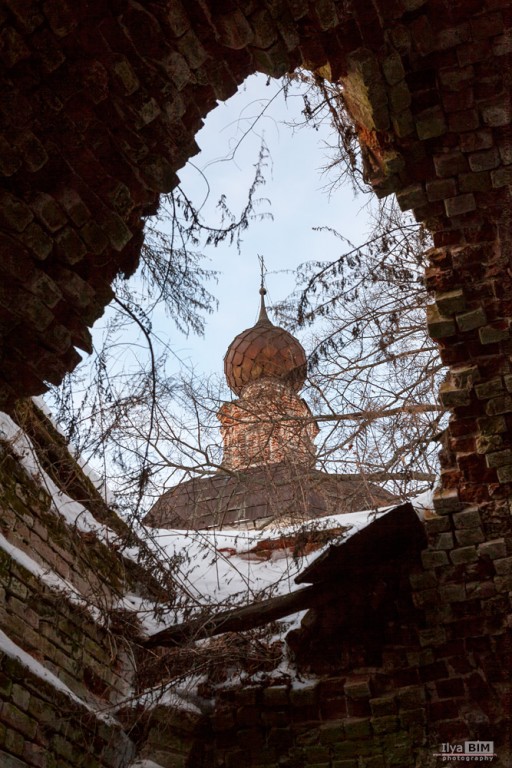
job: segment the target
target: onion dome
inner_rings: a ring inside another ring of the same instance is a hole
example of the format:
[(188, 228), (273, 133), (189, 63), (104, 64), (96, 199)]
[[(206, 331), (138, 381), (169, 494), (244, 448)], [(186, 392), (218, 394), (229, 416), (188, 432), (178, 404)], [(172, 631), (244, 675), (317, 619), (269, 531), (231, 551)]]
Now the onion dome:
[(268, 319), (264, 298), (266, 290), (263, 286), (260, 290), (261, 304), (259, 316), (255, 325), (239, 334), (231, 343), (224, 358), (224, 370), (228, 385), (235, 394), (240, 395), (243, 387), (249, 383), (265, 378), (278, 379), (288, 384), (296, 393), (303, 387), (307, 372), (307, 364), (305, 351), (299, 341), (286, 330), (275, 325)]

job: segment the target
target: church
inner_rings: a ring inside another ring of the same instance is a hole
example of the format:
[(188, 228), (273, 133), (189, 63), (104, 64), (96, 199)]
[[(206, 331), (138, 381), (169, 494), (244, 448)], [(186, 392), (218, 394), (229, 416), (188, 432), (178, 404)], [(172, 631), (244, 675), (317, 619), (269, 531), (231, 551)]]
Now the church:
[(364, 479), (350, 480), (317, 469), (315, 441), (319, 428), (306, 402), (299, 396), (307, 375), (306, 354), (300, 342), (286, 330), (273, 324), (268, 316), (265, 300), (266, 290), (262, 284), (260, 291), (260, 310), (256, 323), (236, 336), (229, 346), (224, 359), (224, 371), (227, 383), (237, 399), (224, 403), (218, 411), (223, 445), (222, 468), (213, 476), (190, 479), (167, 491), (155, 504), (145, 518), (145, 524), (159, 528), (183, 529), (263, 528), (269, 525), (286, 525), (329, 515), (375, 509), (395, 502), (396, 498), (386, 490)]

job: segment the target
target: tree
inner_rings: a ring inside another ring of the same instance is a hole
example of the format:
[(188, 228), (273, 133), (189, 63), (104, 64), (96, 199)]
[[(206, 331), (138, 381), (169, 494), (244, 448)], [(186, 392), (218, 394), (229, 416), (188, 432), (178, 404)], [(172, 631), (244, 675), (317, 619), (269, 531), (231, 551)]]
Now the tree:
[(325, 425), (323, 452), (327, 468), (349, 477), (362, 474), (369, 479), (384, 481), (394, 493), (402, 497), (435, 482), (437, 467), (437, 449), (433, 440), (442, 430), (445, 411), (435, 398), (443, 370), (436, 347), (426, 333), (425, 308), (428, 298), (422, 279), (428, 236), (392, 203), (381, 207), (380, 218), (366, 243), (358, 247), (346, 242), (338, 232), (331, 233), (343, 242), (344, 251), (335, 262), (304, 264), (297, 277), (297, 288), (291, 298), (278, 309), (292, 328), (307, 327), (312, 329), (308, 396), (319, 423)]
[[(217, 278), (215, 272), (203, 266), (206, 259), (199, 244), (217, 246), (225, 241), (239, 249), (242, 234), (253, 219), (270, 216), (270, 212), (257, 210), (268, 201), (257, 196), (265, 180), (268, 152), (262, 140), (253, 178), (240, 213), (234, 216), (223, 194), (217, 204), (220, 219), (212, 226), (204, 221), (198, 209), (180, 187), (162, 198), (158, 217), (147, 222), (139, 269), (135, 280), (128, 281), (118, 278), (114, 286), (115, 297), (108, 314), (100, 347), (95, 350), (90, 364), (67, 376), (62, 386), (51, 390), (50, 398), (57, 416), (76, 452), (103, 462), (104, 474), (114, 480), (113, 473), (119, 470), (118, 496), (120, 507), (130, 516), (138, 517), (149, 480), (162, 464), (171, 469), (176, 460), (175, 447), (182, 453), (179, 469), (187, 468), (187, 454), (194, 457), (195, 466), (209, 465), (211, 460), (205, 456), (201, 436), (197, 442), (197, 423), (191, 428), (187, 414), (193, 374), (189, 377), (168, 377), (167, 361), (174, 353), (171, 343), (153, 330), (153, 317), (163, 311), (183, 335), (204, 333), (204, 316), (213, 312), (217, 302), (204, 284)], [(171, 447), (170, 454), (163, 458), (163, 433)], [(195, 397), (192, 412), (197, 416), (199, 406)]]
[[(436, 479), (435, 446), (429, 441), (442, 427), (444, 413), (434, 398), (441, 370), (434, 345), (425, 334), (423, 309), (427, 300), (421, 277), (428, 239), (424, 231), (390, 204), (382, 207), (365, 244), (354, 246), (333, 230), (331, 235), (343, 242), (343, 252), (336, 261), (304, 264), (298, 275), (295, 294), (278, 309), (281, 321), (291, 328), (309, 330), (310, 370), (306, 394), (315, 419), (322, 428), (318, 455), (320, 466), (343, 477), (382, 481), (400, 496), (413, 493)], [(196, 377), (193, 370), (169, 377), (165, 363), (174, 350), (155, 333), (150, 315), (163, 305), (182, 331), (203, 332), (203, 316), (215, 303), (204, 282), (216, 276), (204, 266), (200, 253), (203, 242), (236, 241), (255, 214), (266, 158), (263, 146), (246, 206), (236, 221), (229, 213), (225, 197), (220, 200), (220, 226), (205, 226), (196, 207), (180, 190), (170, 196), (160, 215), (169, 217), (166, 234), (149, 221), (142, 262), (141, 281), (136, 288), (120, 281), (116, 286), (116, 299), (103, 344), (92, 364), (92, 381), (80, 369), (54, 394), (77, 449), (101, 457), (110, 480), (117, 473), (117, 503), (133, 527), (165, 486), (217, 472), (222, 465), (216, 412), (227, 394), (223, 381)], [(304, 116), (310, 121), (332, 119), (337, 154), (329, 164), (336, 186), (340, 167), (358, 188), (364, 188), (364, 161), (358, 153), (356, 135), (344, 111), (342, 93), (315, 78), (305, 96)], [(187, 563), (177, 578), (178, 588), (173, 598), (181, 619), (192, 617), (198, 629), (206, 625), (221, 607), (191, 592)], [(199, 653), (192, 649), (185, 661), (181, 652), (164, 659), (171, 678), (178, 679), (182, 672), (210, 662), (212, 653), (210, 645)], [(254, 641), (240, 645), (240, 661), (265, 662), (273, 652), (270, 640), (265, 648), (257, 634)], [(218, 658), (222, 664), (232, 661), (233, 643), (218, 645)], [(129, 320), (138, 330), (137, 340), (123, 341), (124, 325)], [(228, 556), (205, 546), (203, 557), (217, 563)], [(272, 596), (248, 583), (248, 592), (255, 601)], [(130, 360), (119, 365), (121, 347), (129, 346)], [(162, 659), (159, 655), (156, 674), (161, 679)], [(81, 386), (84, 398), (76, 399)]]
[[(434, 345), (426, 337), (423, 312), (427, 297), (420, 279), (428, 240), (425, 232), (390, 204), (381, 206), (367, 241), (358, 247), (344, 242), (345, 252), (333, 262), (304, 264), (297, 277), (297, 291), (276, 310), (290, 328), (308, 328), (311, 368), (307, 394), (316, 419), (322, 427), (319, 462), (331, 472), (386, 482), (395, 493), (406, 494), (435, 481), (435, 448), (430, 441), (442, 427), (443, 411), (434, 398), (441, 371)], [(170, 377), (165, 366), (173, 349), (153, 332), (152, 315), (163, 306), (182, 332), (204, 332), (204, 314), (212, 311), (214, 300), (203, 284), (216, 275), (204, 267), (200, 246), (230, 241), (239, 246), (240, 237), (256, 213), (268, 155), (263, 143), (246, 203), (237, 219), (230, 213), (225, 196), (219, 200), (220, 224), (205, 225), (197, 208), (180, 189), (167, 197), (158, 222), (148, 222), (138, 286), (118, 282), (113, 315), (109, 321), (103, 343), (94, 360), (90, 382), (80, 368), (54, 396), (76, 448), (102, 458), (110, 478), (118, 470), (118, 501), (125, 511), (138, 517), (152, 497), (160, 494), (163, 486), (197, 474), (217, 472), (221, 459), (215, 414), (226, 393), (223, 382), (199, 380), (192, 371)], [(314, 126), (326, 120), (331, 121), (333, 141), (327, 169), (331, 194), (346, 174), (357, 189), (364, 190), (365, 162), (358, 149), (357, 136), (346, 111), (341, 88), (301, 72), (296, 76), (305, 84), (303, 122)], [(139, 333), (136, 343), (122, 341), (126, 321), (137, 327)], [(122, 346), (129, 347), (129, 361), (119, 364)], [(81, 386), (83, 400), (76, 399)], [(167, 231), (159, 229), (165, 219)]]

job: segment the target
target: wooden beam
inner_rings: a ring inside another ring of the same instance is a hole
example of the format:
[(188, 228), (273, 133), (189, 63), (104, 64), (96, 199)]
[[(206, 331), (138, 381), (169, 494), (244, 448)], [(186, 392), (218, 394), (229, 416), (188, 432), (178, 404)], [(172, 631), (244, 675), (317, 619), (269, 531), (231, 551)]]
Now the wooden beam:
[[(151, 636), (142, 643), (145, 647), (150, 648), (161, 646), (174, 646), (227, 632), (240, 632), (255, 628), (305, 609), (310, 608), (313, 603), (323, 602), (322, 598), (326, 592), (323, 584), (316, 584), (282, 596), (275, 597), (260, 601), (244, 607), (231, 609), (215, 615), (172, 626)], [(328, 596), (332, 598), (332, 590)]]

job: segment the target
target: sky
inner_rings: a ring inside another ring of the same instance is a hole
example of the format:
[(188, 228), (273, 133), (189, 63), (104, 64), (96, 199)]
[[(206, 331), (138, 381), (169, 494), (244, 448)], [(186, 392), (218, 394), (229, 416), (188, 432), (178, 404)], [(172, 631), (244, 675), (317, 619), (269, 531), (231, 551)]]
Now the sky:
[[(313, 231), (315, 227), (333, 227), (354, 242), (364, 242), (364, 234), (369, 229), (368, 212), (368, 196), (355, 196), (349, 183), (331, 195), (325, 189), (328, 180), (321, 171), (327, 157), (325, 143), (329, 141), (328, 125), (316, 131), (312, 127), (292, 128), (290, 123), (302, 121), (303, 99), (295, 88), (285, 100), (279, 81), (268, 81), (264, 75), (253, 75), (228, 102), (219, 104), (208, 116), (196, 139), (201, 151), (189, 164), (178, 172), (183, 188), (196, 206), (201, 207), (206, 197), (202, 213), (206, 221), (215, 220), (215, 206), (221, 194), (226, 194), (228, 204), (234, 212), (239, 212), (245, 201), (263, 137), (269, 149), (270, 157), (266, 185), (260, 188), (260, 196), (269, 198), (269, 203), (262, 203), (260, 212), (270, 212), (272, 216), (253, 222), (243, 236), (241, 251), (225, 243), (202, 250), (210, 260), (207, 266), (219, 272), (218, 282), (208, 286), (219, 302), (218, 310), (207, 318), (204, 338), (181, 335), (162, 314), (158, 320), (159, 332), (168, 337), (175, 351), (185, 363), (194, 366), (199, 373), (221, 373), (224, 354), (233, 338), (256, 321), (259, 309), (260, 255), (265, 258), (266, 271), (267, 305), (281, 301), (294, 289), (294, 269), (304, 261), (334, 259), (341, 253), (342, 244), (330, 234)], [(208, 198), (206, 184), (199, 170), (206, 176), (210, 189)], [(270, 99), (270, 104), (263, 115), (253, 124)]]
[[(195, 138), (201, 150), (178, 174), (182, 188), (209, 225), (218, 226), (217, 201), (223, 193), (231, 210), (237, 215), (244, 208), (263, 139), (270, 152), (265, 183), (258, 195), (269, 199), (258, 210), (272, 215), (253, 221), (244, 233), (240, 252), (226, 241), (215, 247), (199, 248), (207, 255), (203, 267), (218, 271), (218, 283), (211, 281), (206, 286), (219, 302), (213, 315), (205, 315), (205, 332), (203, 338), (192, 333), (187, 336), (180, 332), (162, 308), (157, 309), (151, 319), (153, 332), (172, 352), (166, 365), (164, 378), (171, 382), (191, 378), (192, 370), (197, 382), (223, 376), (223, 358), (233, 338), (256, 322), (259, 310), (260, 265), (258, 256), (264, 256), (266, 269), (267, 308), (284, 300), (295, 288), (294, 271), (299, 264), (312, 260), (333, 261), (348, 248), (330, 233), (314, 231), (319, 227), (332, 227), (355, 244), (364, 243), (371, 227), (369, 209), (374, 196), (361, 194), (356, 198), (350, 183), (329, 193), (329, 180), (321, 172), (328, 159), (327, 145), (330, 139), (329, 125), (296, 127), (304, 123), (302, 94), (294, 87), (285, 99), (281, 83), (261, 75), (252, 75), (228, 102), (219, 104), (206, 118), (204, 127)], [(133, 323), (130, 330), (118, 329), (109, 344), (108, 372), (111, 378), (130, 387), (132, 379), (149, 366), (149, 351), (143, 335)], [(105, 330), (116, 313), (115, 307), (109, 307), (91, 331), (96, 351), (100, 351)], [(74, 389), (73, 399), (77, 409), (81, 398), (88, 397), (90, 388), (87, 378), (88, 364), (95, 358), (86, 358), (76, 372), (84, 381)], [(307, 331), (296, 333), (308, 353)], [(135, 291), (141, 291), (141, 283), (136, 274), (131, 280)], [(101, 475), (106, 467), (94, 464)], [(270, 310), (270, 318), (278, 322)]]

